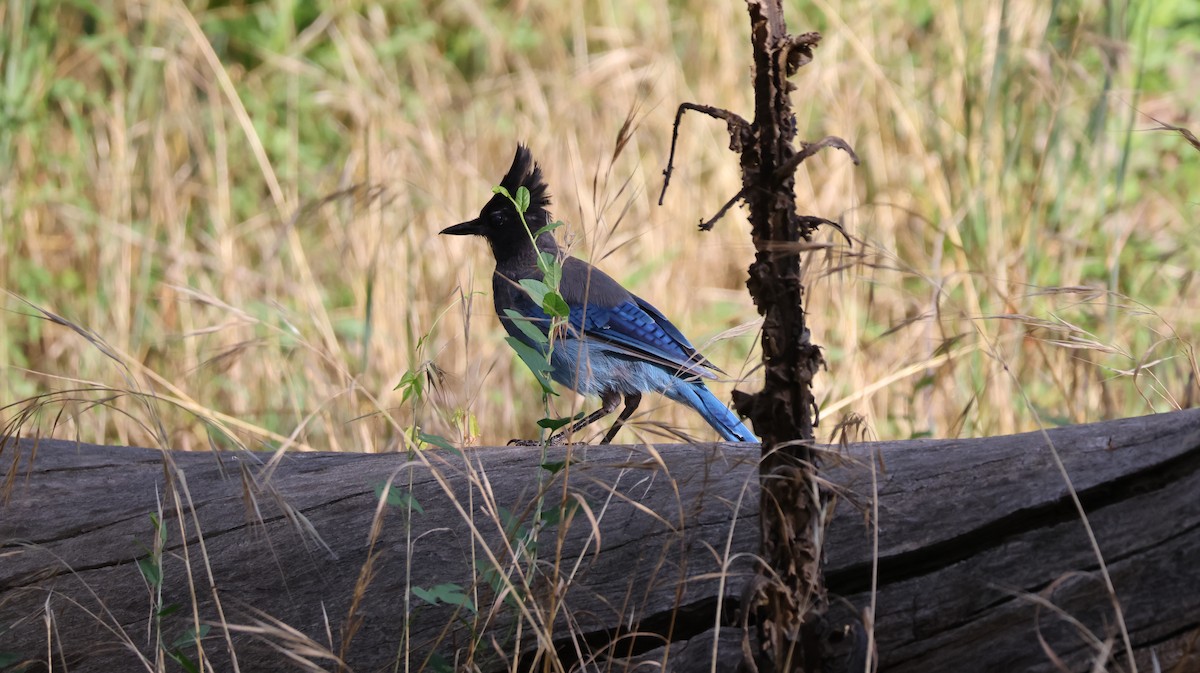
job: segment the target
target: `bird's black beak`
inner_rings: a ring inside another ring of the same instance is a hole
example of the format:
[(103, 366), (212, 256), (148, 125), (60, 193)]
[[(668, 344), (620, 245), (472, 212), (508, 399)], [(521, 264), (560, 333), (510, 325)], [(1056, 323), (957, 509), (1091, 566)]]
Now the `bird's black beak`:
[(439, 232), (440, 234), (453, 235), (461, 235), (482, 234), (482, 224), (479, 218), (472, 220), (460, 223), (446, 228)]

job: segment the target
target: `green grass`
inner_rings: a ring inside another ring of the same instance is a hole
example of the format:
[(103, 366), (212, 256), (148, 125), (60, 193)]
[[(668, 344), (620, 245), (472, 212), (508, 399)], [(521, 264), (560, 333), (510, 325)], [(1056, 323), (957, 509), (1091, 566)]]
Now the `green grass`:
[[(480, 241), (439, 240), (435, 231), (473, 215), (489, 196), (518, 140), (529, 142), (548, 175), (566, 241), (670, 315), (698, 344), (735, 329), (707, 352), (746, 389), (756, 388), (755, 314), (742, 285), (753, 253), (743, 212), (734, 211), (707, 234), (694, 229), (738, 189), (737, 165), (721, 124), (685, 117), (676, 174), (662, 208), (656, 205), (676, 105), (691, 100), (751, 114), (745, 12), (741, 3), (356, 3), (336, 9), (310, 3), (101, 4), (32, 1), (0, 5), (0, 272), (4, 289), (0, 397), (23, 432), (189, 449), (231, 445), (373, 451), (400, 447), (415, 429), (487, 445), (535, 435), (542, 413), (538, 386), (506, 344), (491, 310), (489, 253)], [(1159, 411), (1194, 404), (1200, 312), (1189, 299), (1200, 254), (1195, 227), (1200, 156), (1176, 134), (1147, 131), (1155, 119), (1197, 128), (1192, 63), (1200, 51), (1195, 3), (987, 2), (825, 0), (788, 7), (792, 30), (820, 29), (825, 37), (794, 98), (802, 137), (843, 136), (864, 160), (857, 169), (839, 152), (808, 163), (797, 180), (800, 210), (840, 220), (856, 244), (824, 231), (831, 248), (808, 259), (810, 322), (830, 361), (816, 392), (827, 408), (826, 431), (846, 412), (860, 413), (876, 437), (983, 435)], [(620, 438), (654, 437), (652, 420), (704, 438), (711, 432), (687, 409), (651, 400)], [(426, 377), (421, 396), (406, 401), (397, 386), (409, 371)], [(613, 159), (618, 131), (631, 113), (637, 122), (626, 150)], [(566, 417), (586, 404), (568, 393), (553, 412)], [(59, 315), (94, 338), (40, 317), (30, 304)]]

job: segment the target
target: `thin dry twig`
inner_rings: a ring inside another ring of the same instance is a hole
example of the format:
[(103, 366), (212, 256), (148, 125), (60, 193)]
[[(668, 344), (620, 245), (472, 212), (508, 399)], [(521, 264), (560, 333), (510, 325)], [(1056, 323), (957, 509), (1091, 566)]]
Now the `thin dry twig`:
[(728, 125), (731, 138), (731, 149), (738, 151), (751, 132), (751, 124), (740, 116), (730, 111), (712, 106), (685, 102), (680, 105), (677, 111), (673, 128), (671, 147), (667, 167), (663, 170), (664, 180), (663, 186), (657, 205), (662, 206), (667, 188), (674, 170), (674, 159), (680, 123), (684, 112), (690, 110), (703, 113), (714, 118), (724, 120)]

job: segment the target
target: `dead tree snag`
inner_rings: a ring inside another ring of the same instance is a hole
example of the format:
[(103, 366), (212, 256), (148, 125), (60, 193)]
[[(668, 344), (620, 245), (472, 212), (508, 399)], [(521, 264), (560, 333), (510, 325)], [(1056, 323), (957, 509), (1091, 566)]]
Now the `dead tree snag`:
[[(757, 630), (757, 646), (747, 646), (746, 669), (763, 671), (827, 671), (824, 654), (826, 597), (822, 575), (821, 527), (824, 521), (824, 501), (816, 482), (816, 456), (810, 448), (819, 416), (811, 385), (824, 360), (806, 325), (800, 251), (820, 224), (834, 224), (828, 220), (796, 212), (793, 171), (808, 157), (825, 146), (844, 149), (858, 162), (849, 145), (837, 137), (795, 146), (796, 126), (789, 95), (795, 88), (787, 79), (810, 61), (821, 36), (813, 31), (796, 36), (787, 33), (780, 0), (748, 0), (754, 58), (755, 113), (752, 123), (725, 109), (684, 102), (677, 113), (675, 135), (684, 110), (694, 110), (727, 122), (733, 150), (740, 153), (744, 187), (700, 228), (708, 229), (739, 199), (748, 207), (756, 253), (746, 284), (764, 321), (761, 339), (765, 379), (763, 389), (755, 394), (734, 392), (735, 407), (751, 420), (762, 441), (760, 480), (761, 568), (747, 591), (746, 609), (752, 611)], [(664, 193), (673, 167), (675, 139), (665, 176)]]

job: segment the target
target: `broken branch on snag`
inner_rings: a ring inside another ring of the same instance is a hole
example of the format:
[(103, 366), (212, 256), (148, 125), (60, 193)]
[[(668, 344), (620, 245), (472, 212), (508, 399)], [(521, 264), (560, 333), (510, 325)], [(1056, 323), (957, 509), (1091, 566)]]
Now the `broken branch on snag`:
[(749, 189), (748, 185), (744, 187), (733, 197), (726, 202), (712, 217), (705, 221), (701, 221), (699, 225), (700, 230), (705, 231), (711, 230), (717, 221), (724, 216), (726, 212), (745, 196)]
[[(696, 111), (726, 122), (730, 136), (730, 149), (737, 152), (754, 137), (750, 123), (737, 114), (722, 108), (691, 103), (682, 103), (678, 108), (673, 128), (672, 140), (667, 167), (663, 170), (664, 182), (657, 205), (662, 205), (674, 168), (674, 161), (680, 124), (684, 112), (688, 110)], [(774, 172), (774, 178), (781, 181), (797, 169), (799, 165), (822, 149), (831, 148), (840, 149), (849, 154), (854, 164), (859, 165), (861, 160), (845, 140), (835, 136), (829, 136), (812, 143), (802, 141), (800, 150)], [(720, 207), (713, 216), (700, 222), (699, 229), (708, 232), (737, 202), (745, 197), (751, 187), (744, 185), (741, 190)], [(840, 225), (824, 218), (809, 218), (833, 226), (846, 236)]]
[[(835, 136), (828, 136), (815, 143), (801, 142), (801, 150), (776, 170), (773, 175), (775, 180), (783, 180), (796, 170), (799, 165), (822, 149), (833, 147), (842, 150), (849, 154), (854, 164), (859, 166), (860, 160), (850, 145), (844, 140)], [(700, 224), (700, 229), (706, 231), (711, 230), (715, 224), (734, 204), (748, 193), (749, 187), (744, 186), (739, 192), (722, 206), (715, 215)], [(799, 216), (805, 223), (813, 225), (826, 224), (833, 226), (845, 237), (850, 240), (840, 225), (828, 219), (810, 216)], [(674, 149), (672, 146), (672, 159)]]
[(822, 149), (830, 147), (840, 149), (849, 154), (854, 164), (859, 166), (860, 160), (854, 151), (845, 140), (835, 136), (828, 136), (814, 143), (801, 142), (801, 150), (793, 157), (779, 167), (775, 174), (778, 180), (797, 169), (799, 165)]
[(662, 205), (669, 182), (674, 169), (673, 164), (680, 124), (683, 114), (687, 110), (692, 110), (726, 122), (731, 138), (730, 148), (734, 151), (739, 151), (751, 131), (751, 124), (735, 113), (724, 109), (711, 106), (684, 102), (679, 106), (674, 123), (670, 153), (667, 167), (663, 170), (664, 178), (664, 184), (657, 205)]

